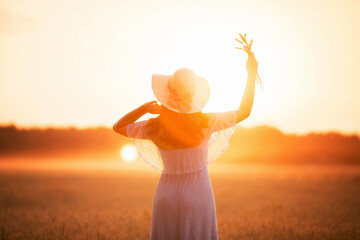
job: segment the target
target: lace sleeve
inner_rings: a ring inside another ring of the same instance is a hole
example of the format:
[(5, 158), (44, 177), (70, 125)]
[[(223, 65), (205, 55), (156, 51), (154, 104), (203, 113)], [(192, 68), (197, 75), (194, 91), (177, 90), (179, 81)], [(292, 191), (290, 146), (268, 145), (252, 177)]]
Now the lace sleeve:
[(138, 122), (129, 124), (128, 124), (126, 128), (127, 134), (132, 140), (135, 147), (142, 161), (143, 161), (154, 170), (161, 171), (163, 170), (163, 166), (160, 153), (158, 151), (157, 147), (151, 139), (151, 137), (148, 133), (146, 125), (150, 121), (148, 120)]
[(150, 120), (144, 120), (146, 121), (142, 121), (128, 124), (126, 127), (127, 136), (131, 138), (142, 139), (150, 139), (150, 137), (148, 134), (147, 128), (146, 126), (149, 121)]
[(226, 150), (229, 145), (230, 138), (234, 132), (236, 128), (237, 120), (237, 115), (236, 111), (229, 111), (227, 112), (221, 112), (211, 113), (210, 118), (211, 125), (210, 126), (210, 130), (208, 144), (208, 164), (212, 162), (222, 154)]

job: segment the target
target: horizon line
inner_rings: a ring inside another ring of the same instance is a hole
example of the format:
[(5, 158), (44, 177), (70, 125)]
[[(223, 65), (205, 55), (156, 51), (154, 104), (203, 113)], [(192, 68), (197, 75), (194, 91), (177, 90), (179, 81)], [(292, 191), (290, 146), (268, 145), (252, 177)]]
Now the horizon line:
[[(83, 130), (103, 128), (112, 129), (112, 126), (104, 125), (90, 125), (86, 126), (70, 125), (45, 125), (39, 126), (41, 125), (19, 125), (15, 123), (0, 123), (0, 128), (5, 127), (14, 127), (17, 129), (22, 130), (41, 129), (39, 130), (56, 129), (70, 129)], [(247, 126), (236, 126), (237, 128), (239, 127), (247, 129), (252, 129), (260, 127), (267, 127), (274, 128), (278, 130), (282, 133), (288, 135), (302, 135), (317, 134), (321, 134), (338, 133), (345, 136), (351, 136), (355, 135), (360, 137), (360, 132), (354, 131), (345, 131), (336, 129), (322, 130), (295, 131), (285, 131), (279, 127), (273, 125), (267, 124), (257, 124), (259, 125)]]

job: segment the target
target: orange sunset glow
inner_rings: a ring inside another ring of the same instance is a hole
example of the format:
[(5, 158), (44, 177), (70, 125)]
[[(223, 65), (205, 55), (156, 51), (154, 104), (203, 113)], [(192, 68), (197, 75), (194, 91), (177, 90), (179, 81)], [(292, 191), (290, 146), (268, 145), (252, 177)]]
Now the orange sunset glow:
[[(360, 0), (247, 0), (212, 1), (203, 0), (0, 0), (0, 238), (25, 240), (70, 239), (150, 239), (155, 240), (178, 239), (235, 240), (296, 239), (302, 240), (345, 239), (360, 239)], [(261, 77), (263, 92), (256, 80), (257, 73)]]
[(218, 4), (205, 1), (186, 2), (166, 1), (48, 1), (40, 0), (20, 1), (0, 1), (0, 80), (0, 123), (5, 124), (13, 123), (22, 127), (73, 126), (84, 128), (91, 126), (110, 126), (123, 114), (146, 101), (155, 100), (150, 83), (152, 73), (171, 74), (180, 67), (189, 67), (208, 80), (211, 90), (210, 100), (203, 111), (223, 111), (236, 109), (239, 105), (245, 84), (246, 76), (245, 66), (246, 54), (235, 49), (237, 33), (242, 32), (254, 39), (253, 50), (259, 62), (259, 73), (264, 83), (264, 93), (257, 88), (252, 118), (245, 121), (244, 126), (267, 124), (288, 132), (303, 133), (313, 131), (325, 131), (334, 130), (352, 133), (360, 133), (360, 101), (358, 92), (360, 88), (360, 38), (359, 17), (360, 5), (358, 1), (231, 1)]

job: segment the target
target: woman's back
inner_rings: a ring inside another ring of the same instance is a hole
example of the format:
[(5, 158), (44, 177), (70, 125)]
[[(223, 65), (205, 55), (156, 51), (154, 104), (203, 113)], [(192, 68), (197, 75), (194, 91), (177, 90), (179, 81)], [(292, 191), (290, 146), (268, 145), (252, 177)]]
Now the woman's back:
[(205, 114), (201, 112), (191, 114), (187, 114), (177, 113), (170, 110), (164, 107), (162, 107), (160, 111), (160, 115), (156, 118), (150, 119), (147, 127), (152, 140), (155, 144), (163, 149), (179, 149), (193, 147), (200, 145), (207, 138), (210, 131), (211, 124), (211, 120), (210, 115)]
[(205, 139), (201, 144), (197, 145), (198, 146), (176, 149), (165, 149), (161, 147), (156, 144), (159, 153), (162, 161), (163, 167), (163, 173), (168, 174), (183, 174), (190, 173), (198, 171), (207, 167), (208, 163), (208, 143)]

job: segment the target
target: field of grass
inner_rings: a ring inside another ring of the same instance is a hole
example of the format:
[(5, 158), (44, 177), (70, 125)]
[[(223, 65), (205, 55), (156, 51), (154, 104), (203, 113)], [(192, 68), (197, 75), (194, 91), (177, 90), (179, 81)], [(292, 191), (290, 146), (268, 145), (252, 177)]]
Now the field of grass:
[[(218, 224), (219, 239), (360, 239), (360, 169), (356, 166), (254, 166), (250, 165), (216, 171), (216, 164), (209, 170), (215, 195)], [(40, 239), (149, 239), (153, 195), (155, 190), (159, 174), (147, 171), (90, 171), (23, 170), (7, 170), (1, 169), (0, 174), (0, 239)]]

